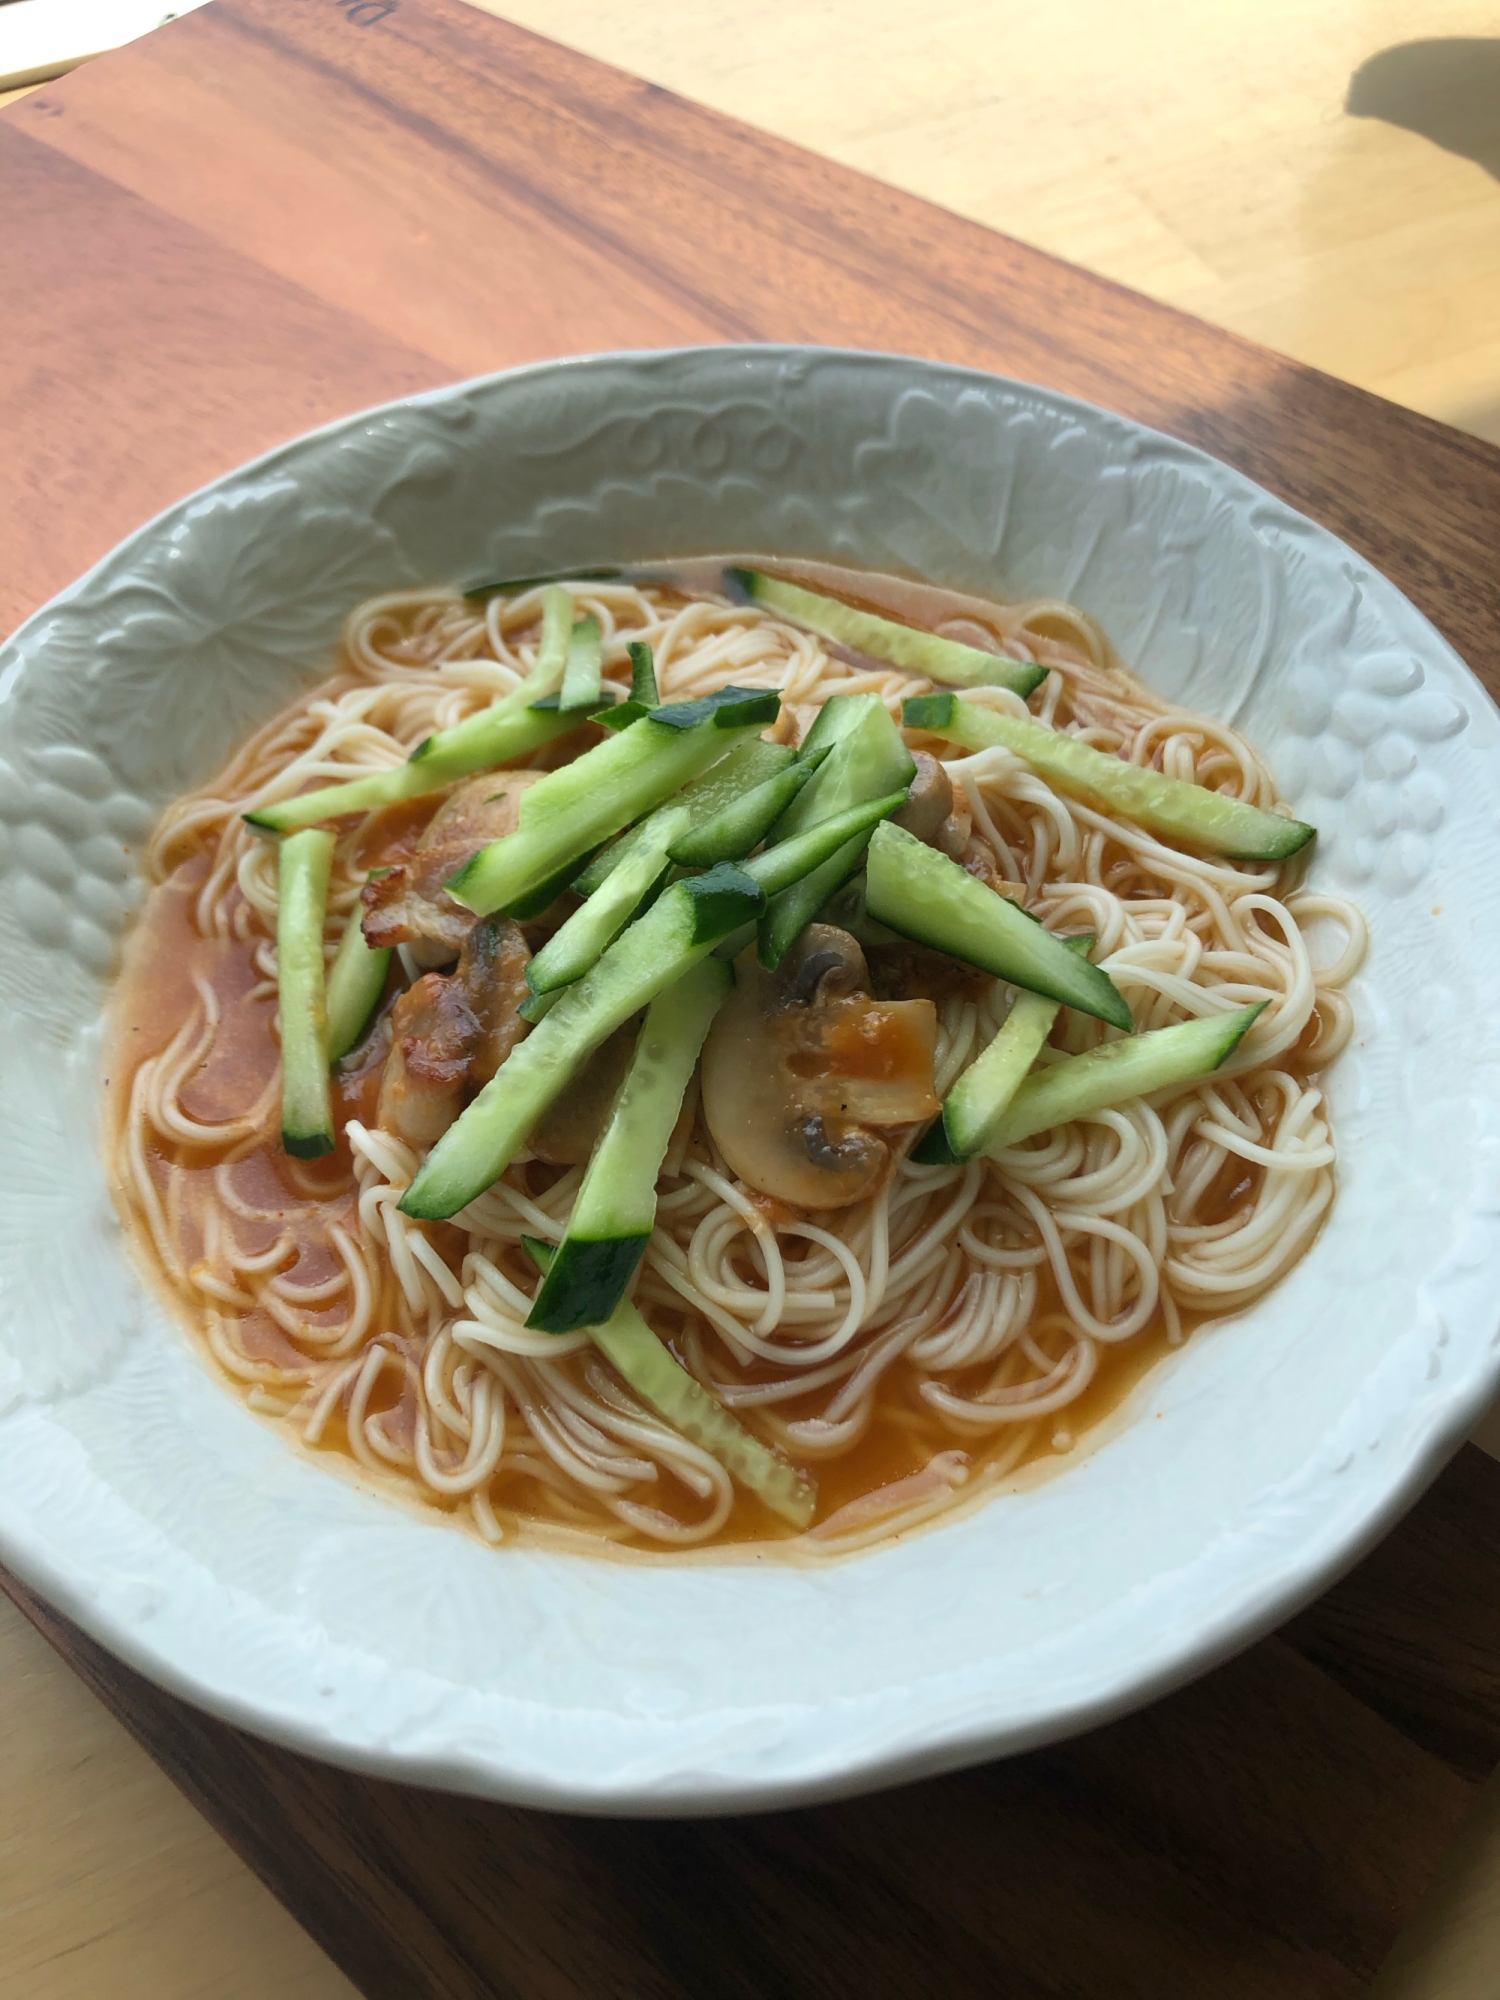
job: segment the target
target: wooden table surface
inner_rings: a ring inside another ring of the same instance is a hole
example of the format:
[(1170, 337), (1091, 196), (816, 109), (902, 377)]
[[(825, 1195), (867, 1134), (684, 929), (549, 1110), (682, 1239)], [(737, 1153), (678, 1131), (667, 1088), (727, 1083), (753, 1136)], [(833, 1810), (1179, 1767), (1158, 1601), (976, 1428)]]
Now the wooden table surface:
[(759, 0), (747, 34), (741, 0), (475, 0), (489, 10), (1388, 398), (1500, 442), (1500, 9), (1495, 0), (1255, 0), (940, 0), (922, 9), (894, 0)]
[[(1500, 585), (1492, 555), (1500, 454), (861, 179), (440, 0), (218, 0), (202, 13), (13, 106), (0, 122), (8, 253), (29, 281), (7, 289), (0, 359), (11, 404), (0, 503), (5, 623), (32, 608), (159, 505), (277, 438), (385, 395), (556, 351), (730, 337), (801, 338), (901, 348), (1042, 378), (1204, 443), (1331, 525), (1388, 570), (1496, 686)], [(683, 1834), (505, 1813), (358, 1783), (254, 1745), (167, 1702), (31, 1606), (27, 1608), (370, 1993), (917, 1993), (940, 1981), (957, 1993), (1344, 1994), (1370, 1974), (1500, 1753), (1500, 1469), (1471, 1452), (1360, 1572), (1280, 1637), (1167, 1704), (1074, 1746), (876, 1801)], [(77, 1844), (43, 1875), (25, 1829), (4, 1826), (9, 1973), (35, 1995), (340, 1990), (334, 1976), (232, 1870), (202, 1890), (255, 1943), (238, 1967), (200, 1977), (147, 1923), (134, 1940), (154, 1960), (144, 1985), (89, 1937), (110, 1930)], [(159, 1795), (142, 1786), (139, 1825), (170, 1846)], [(60, 1899), (79, 1925), (63, 1951), (48, 1918)], [(14, 1800), (12, 1728), (0, 1799)]]

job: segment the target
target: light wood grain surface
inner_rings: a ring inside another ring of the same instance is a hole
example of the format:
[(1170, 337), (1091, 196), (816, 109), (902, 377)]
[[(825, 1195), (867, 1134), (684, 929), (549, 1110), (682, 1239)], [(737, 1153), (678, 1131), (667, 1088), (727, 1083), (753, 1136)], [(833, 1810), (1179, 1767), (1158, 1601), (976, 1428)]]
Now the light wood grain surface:
[(268, 2000), (356, 2000), (354, 1989), (170, 1780), (6, 1598), (0, 1594), (0, 1992), (9, 2000)]
[[(892, 0), (761, 0), (752, 16), (721, 1), (497, 0), (491, 10), (1445, 420), (1500, 438), (1500, 184), (1485, 166), (1398, 125), (1342, 112), (1352, 73), (1383, 49), (1424, 38), (1497, 35), (1497, 6), (1407, 0), (1310, 6), (1303, 0), (1112, 6), (1097, 0), (897, 7)], [(148, 1758), (2, 1599), (0, 1603), (0, 1988), (8, 2000), (332, 1998), (353, 1990)], [(1500, 1793), (1493, 1782), (1473, 1826), (1383, 1976), (1379, 2000), (1467, 2000), (1494, 1993), (1500, 1949)], [(1407, 117), (1441, 125), (1441, 110), (1383, 84), (1384, 102)]]
[[(1494, 0), (1210, 0), (931, 0), (758, 0), (751, 16), (739, 0), (477, 0), (499, 14), (1441, 420), (1500, 440), (1500, 5)], [(1344, 112), (1354, 74), (1382, 52), (1422, 41), (1489, 39), (1489, 48), (1386, 59), (1355, 88), (1355, 102), (1413, 120), (1479, 152), (1488, 166), (1387, 119)]]

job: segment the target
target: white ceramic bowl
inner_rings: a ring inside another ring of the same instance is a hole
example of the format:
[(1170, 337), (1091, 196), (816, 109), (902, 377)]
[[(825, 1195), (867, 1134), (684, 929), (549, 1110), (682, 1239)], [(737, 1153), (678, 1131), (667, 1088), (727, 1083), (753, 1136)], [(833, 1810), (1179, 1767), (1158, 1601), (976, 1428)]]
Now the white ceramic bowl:
[[(700, 1812), (826, 1797), (1039, 1744), (1159, 1695), (1272, 1626), (1346, 1566), (1418, 1493), (1500, 1385), (1500, 716), (1453, 652), (1402, 596), (1344, 545), (1222, 465), (1180, 443), (1039, 389), (913, 360), (800, 349), (732, 348), (551, 363), (419, 397), (316, 432), (221, 480), (137, 533), (5, 646), (0, 903), (0, 1557), (131, 1665), (194, 1702), (268, 1737), (353, 1767), (516, 1801), (606, 1812)], [(734, 547), (816, 555), (1012, 595), (1060, 593), (1094, 612), (1154, 686), (1245, 727), (1320, 835), (1315, 877), (1354, 894), (1371, 918), (1374, 948), (1354, 994), (1361, 1032), (1331, 1079), (1343, 1191), (1316, 1247), (1271, 1297), (1161, 1367), (1107, 1442), (1053, 1479), (875, 1553), (816, 1570), (771, 1561), (649, 1566), (485, 1548), (366, 1496), (298, 1454), (214, 1381), (130, 1269), (96, 1151), (100, 1002), (135, 891), (131, 849), (164, 802), (210, 775), (240, 735), (323, 672), (343, 614), (363, 596), (398, 585)]]

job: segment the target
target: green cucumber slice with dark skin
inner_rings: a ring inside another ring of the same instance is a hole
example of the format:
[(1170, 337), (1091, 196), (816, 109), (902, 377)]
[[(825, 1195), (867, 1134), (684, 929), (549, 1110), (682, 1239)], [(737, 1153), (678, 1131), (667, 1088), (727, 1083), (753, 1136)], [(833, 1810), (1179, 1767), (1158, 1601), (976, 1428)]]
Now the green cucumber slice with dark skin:
[[(809, 1527), (816, 1508), (816, 1486), (812, 1478), (750, 1433), (677, 1361), (630, 1301), (622, 1299), (606, 1322), (589, 1329), (589, 1337), (612, 1364), (623, 1380), (679, 1434), (717, 1459), (734, 1478), (780, 1518), (799, 1531)], [(521, 1239), (536, 1266), (546, 1274), (553, 1253), (551, 1247), (532, 1237)]]
[(765, 837), (830, 753), (831, 745), (813, 750), (697, 825), (689, 825), (677, 838), (671, 850), (671, 860), (683, 867), (709, 867), (726, 860), (738, 860), (751, 852)]
[(572, 626), (568, 644), (564, 674), (559, 694), (559, 712), (565, 713), (594, 708), (601, 696), (603, 656), (602, 631), (598, 619), (590, 615), (575, 622)]
[(639, 905), (669, 865), (668, 851), (675, 834), (686, 829), (689, 817), (685, 809), (669, 807), (652, 817), (652, 838), (641, 843), (590, 899), (572, 914), (530, 962), (526, 974), (532, 993), (539, 995), (570, 984), (585, 974), (634, 915)]
[(1234, 1050), (1268, 1002), (1260, 1002), (1112, 1042), (1033, 1074), (1023, 1082), (996, 1126), (986, 1134), (986, 1152), (992, 1155), (1067, 1121), (1133, 1102), (1167, 1088), (1188, 1084), (1214, 1072)]
[[(851, 840), (862, 847), (875, 825), (905, 804), (909, 791), (905, 788), (849, 809), (738, 864), (743, 872), (759, 882), (769, 896), (780, 894), (798, 880), (809, 877), (822, 868), (830, 854), (840, 854)], [(716, 948), (716, 955), (731, 961), (755, 938), (758, 925), (748, 924), (728, 935)]]
[(605, 566), (488, 581), (464, 587), (462, 594), (467, 600), (477, 602), (498, 594), (515, 594), (544, 585), (615, 581), (626, 573), (620, 568)]
[(734, 983), (730, 966), (709, 956), (651, 1002), (627, 1072), (576, 1197), (568, 1227), (526, 1323), (531, 1328), (562, 1334), (604, 1322), (617, 1306), (643, 1254), (656, 1222), (657, 1180), (702, 1044), (715, 1013)]
[(332, 832), (307, 828), (282, 841), (278, 854), (278, 990), (282, 1072), (281, 1136), (285, 1150), (296, 1157), (315, 1158), (334, 1151), (335, 1142), (329, 1074), (329, 1048), (323, 944), (327, 899), (335, 841)]
[(909, 699), (903, 706), (904, 726), (931, 731), (972, 752), (998, 746), (1022, 758), (1053, 790), (1103, 812), (1117, 814), (1158, 835), (1237, 860), (1278, 861), (1293, 855), (1315, 838), (1315, 827), (1180, 779), (1127, 762), (1034, 720), (965, 702), (952, 695), (936, 694)]
[[(682, 790), (664, 811), (680, 805), (688, 810), (694, 827), (797, 761), (797, 752), (786, 746), (769, 743), (756, 736), (739, 742), (726, 757)], [(577, 894), (591, 896), (645, 835), (651, 823), (650, 815), (599, 854), (572, 884)]]
[(738, 865), (741, 871), (759, 884), (769, 898), (783, 893), (792, 885), (821, 873), (829, 856), (841, 856), (851, 845), (863, 848), (873, 828), (906, 803), (910, 788), (903, 786), (876, 799), (863, 801), (808, 828), (804, 832), (780, 841)]
[(630, 696), (616, 708), (595, 718), (612, 731), (621, 729), (651, 712), (659, 703), (652, 651), (649, 645), (641, 642), (630, 642), (627, 649), (632, 665), (632, 684)]
[(651, 646), (645, 642), (631, 641), (626, 645), (632, 671), (630, 700), (649, 710), (661, 705)]
[(326, 1003), (329, 1062), (337, 1062), (363, 1040), (380, 1005), (393, 952), (389, 948), (371, 948), (365, 941), (362, 928), (363, 906), (356, 900), (326, 982)]
[(479, 915), (507, 911), (638, 816), (661, 803), (725, 754), (737, 733), (757, 732), (779, 714), (779, 698), (773, 691), (729, 689), (696, 702), (659, 708), (529, 788), (521, 801), (518, 830), (483, 847), (445, 887), (450, 896)]
[(613, 942), (586, 976), (565, 990), (555, 1006), (513, 1050), (491, 1080), (434, 1147), (400, 1204), (406, 1214), (432, 1219), (450, 1217), (491, 1184), (509, 1165), (539, 1118), (606, 1037), (709, 954), (720, 940), (755, 917), (765, 901), (761, 886), (741, 870), (726, 865), (674, 884)]
[[(875, 695), (833, 696), (825, 703), (808, 734), (803, 754), (829, 747), (825, 762), (772, 829), (772, 838), (781, 841), (840, 811), (910, 785), (916, 766), (883, 702)], [(808, 922), (858, 867), (865, 843), (861, 836), (830, 856), (820, 869), (799, 879), (768, 908), (761, 927), (759, 954), (764, 965), (775, 967)]]
[(515, 762), (581, 725), (585, 714), (559, 714), (554, 697), (565, 672), (573, 603), (568, 591), (556, 589), (546, 592), (537, 658), (530, 674), (500, 701), (420, 743), (405, 764), (314, 791), (243, 816), (262, 831), (285, 835), (326, 820), (373, 811), (390, 804), (442, 790), (464, 776)]
[(1076, 954), (1017, 906), (984, 885), (949, 858), (896, 825), (879, 825), (869, 843), (866, 870), (866, 902), (870, 916), (905, 936), (950, 954), (1017, 986), (1046, 995), (1131, 1033), (1134, 1023), (1127, 1003), (1104, 971)]
[(993, 685), (1008, 688), (1025, 698), (1049, 672), (1045, 665), (1008, 659), (854, 607), (801, 586), (749, 570), (725, 570), (726, 581), (733, 591), (842, 645), (905, 670), (951, 686)]
[[(942, 1112), (912, 1150), (912, 1159), (923, 1164), (948, 1164), (964, 1161), (985, 1150), (990, 1129), (995, 1128), (1040, 1053), (1060, 1009), (1060, 1003), (1039, 993), (1020, 991), (996, 1035), (960, 1078), (944, 1101)], [(1067, 949), (1083, 955), (1094, 941), (1091, 933), (1066, 939)]]

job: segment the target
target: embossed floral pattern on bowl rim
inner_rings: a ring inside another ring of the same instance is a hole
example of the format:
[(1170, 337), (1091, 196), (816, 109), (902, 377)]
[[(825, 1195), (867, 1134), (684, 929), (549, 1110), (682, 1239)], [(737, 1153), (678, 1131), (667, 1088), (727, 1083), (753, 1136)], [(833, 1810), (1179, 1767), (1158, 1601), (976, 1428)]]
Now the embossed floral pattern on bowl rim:
[[(0, 1559), (138, 1669), (210, 1710), (312, 1754), (406, 1779), (531, 1803), (602, 1812), (690, 1812), (787, 1805), (1043, 1743), (1161, 1694), (1266, 1630), (1345, 1568), (1421, 1491), (1500, 1384), (1500, 715), (1451, 649), (1403, 597), (1348, 547), (1200, 451), (1045, 390), (932, 363), (806, 348), (723, 348), (548, 363), (409, 399), (298, 439), (169, 509), (29, 622), (0, 652), (0, 1176)], [(732, 548), (777, 550), (918, 573), (968, 589), (1081, 601), (1155, 686), (1240, 724), (1267, 755), (1296, 811), (1321, 827), (1315, 877), (1358, 898), (1372, 922), (1373, 952), (1354, 992), (1360, 1034), (1329, 1082), (1342, 1168), (1339, 1204), (1314, 1249), (1277, 1293), (1156, 1370), (1099, 1446), (1055, 1476), (868, 1555), (824, 1568), (745, 1560), (633, 1564), (483, 1547), (330, 1478), (222, 1389), (133, 1271), (113, 1217), (98, 1150), (99, 1013), (110, 966), (139, 890), (134, 850), (164, 802), (212, 773), (243, 732), (324, 671), (343, 614), (365, 594), (401, 585)]]

